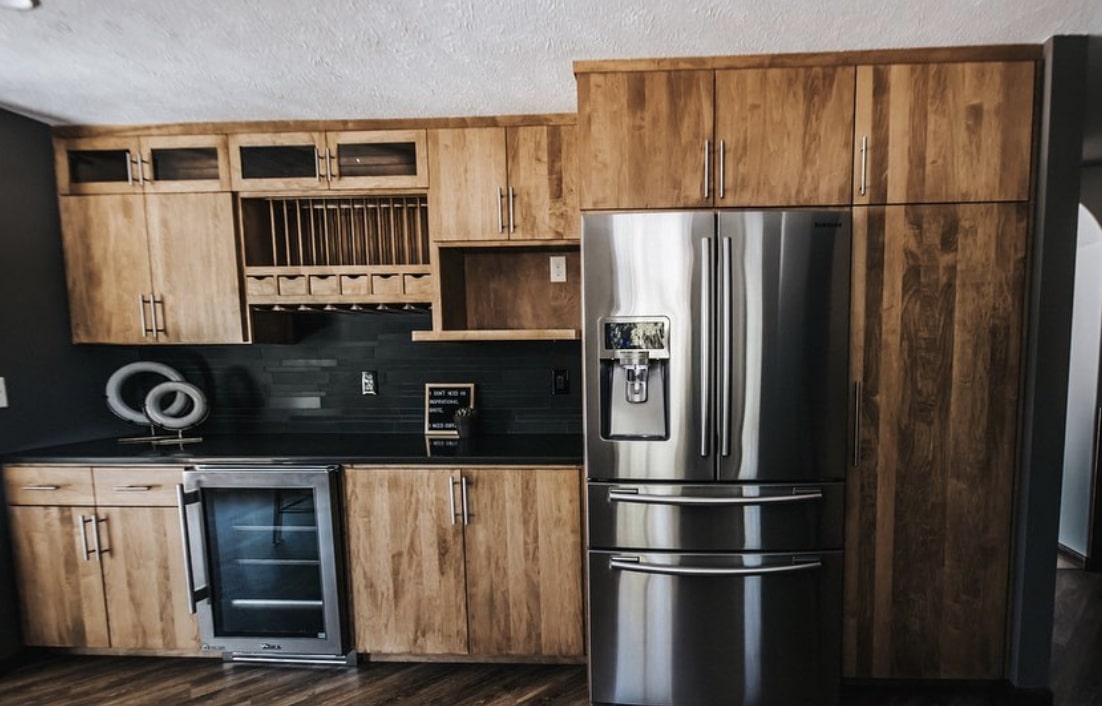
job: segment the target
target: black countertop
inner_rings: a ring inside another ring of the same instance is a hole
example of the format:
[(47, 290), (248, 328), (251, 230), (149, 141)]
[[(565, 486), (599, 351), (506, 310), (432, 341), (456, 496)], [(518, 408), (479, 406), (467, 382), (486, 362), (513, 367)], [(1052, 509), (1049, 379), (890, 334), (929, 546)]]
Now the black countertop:
[(10, 453), (3, 458), (4, 462), (111, 464), (268, 463), (414, 464), (527, 465), (581, 465), (583, 457), (582, 435), (561, 434), (507, 435), (482, 435), (469, 439), (427, 438), (421, 435), (399, 434), (263, 434), (215, 435), (203, 434), (201, 442), (182, 445), (155, 446), (148, 443), (121, 443), (115, 438), (96, 440)]

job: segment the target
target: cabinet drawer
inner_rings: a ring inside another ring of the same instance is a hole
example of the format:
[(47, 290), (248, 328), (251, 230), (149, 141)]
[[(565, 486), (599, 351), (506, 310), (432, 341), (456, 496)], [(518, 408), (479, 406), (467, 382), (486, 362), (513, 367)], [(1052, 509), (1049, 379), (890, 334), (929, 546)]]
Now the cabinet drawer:
[(182, 481), (182, 470), (178, 467), (127, 467), (113, 468), (98, 467), (92, 469), (96, 503), (99, 506), (177, 506), (176, 486)]
[(94, 504), (94, 498), (91, 469), (87, 467), (20, 466), (6, 466), (4, 470), (4, 480), (7, 503), (11, 505), (85, 505), (90, 506)]

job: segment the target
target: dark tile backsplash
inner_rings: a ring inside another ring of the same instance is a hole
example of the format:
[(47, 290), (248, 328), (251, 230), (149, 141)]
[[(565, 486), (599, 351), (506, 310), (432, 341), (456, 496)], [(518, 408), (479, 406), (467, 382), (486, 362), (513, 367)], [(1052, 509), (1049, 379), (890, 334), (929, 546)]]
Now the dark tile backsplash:
[[(391, 312), (285, 314), (295, 317), (296, 343), (227, 346), (141, 347), (141, 358), (170, 364), (206, 393), (212, 413), (200, 429), (208, 433), (379, 432), (422, 433), (424, 421), (424, 385), (428, 382), (475, 382), (477, 407), (481, 413), (480, 428), (487, 433), (582, 433), (580, 343), (576, 341), (552, 342), (514, 342), (414, 343), (409, 339), (411, 330), (431, 328), (428, 312)], [(552, 396), (552, 369), (569, 370), (570, 394)], [(363, 370), (376, 370), (379, 390), (376, 396), (360, 395), (360, 379)]]

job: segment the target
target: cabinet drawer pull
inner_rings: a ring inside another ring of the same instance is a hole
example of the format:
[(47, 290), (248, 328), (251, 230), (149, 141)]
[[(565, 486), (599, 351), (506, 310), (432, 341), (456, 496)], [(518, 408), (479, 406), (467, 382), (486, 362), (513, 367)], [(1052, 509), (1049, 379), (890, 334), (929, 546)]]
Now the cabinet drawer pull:
[(55, 491), (60, 490), (61, 487), (58, 485), (30, 485), (26, 486), (22, 486), (22, 490), (27, 491)]
[(87, 562), (90, 558), (90, 551), (88, 547), (86, 525), (89, 520), (85, 515), (79, 515), (80, 528), (81, 542), (81, 546), (83, 554), (83, 559)]
[(113, 486), (113, 492), (147, 492), (152, 490), (154, 486), (150, 485), (126, 485), (122, 486)]
[(861, 196), (865, 196), (867, 192), (868, 136), (862, 136), (860, 152), (861, 158), (861, 171), (859, 193)]

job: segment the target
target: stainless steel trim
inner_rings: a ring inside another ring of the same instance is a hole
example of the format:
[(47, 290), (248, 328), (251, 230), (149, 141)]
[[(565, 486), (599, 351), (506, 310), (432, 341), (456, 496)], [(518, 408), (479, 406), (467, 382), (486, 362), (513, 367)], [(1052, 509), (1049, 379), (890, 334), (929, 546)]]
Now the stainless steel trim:
[(148, 337), (149, 333), (149, 329), (146, 318), (145, 307), (146, 302), (144, 294), (139, 294), (139, 310), (143, 337)]
[(860, 420), (861, 406), (861, 391), (862, 385), (860, 380), (854, 381), (854, 411), (853, 434), (853, 467), (859, 467), (861, 460), (860, 434), (861, 424)]
[(151, 491), (154, 486), (150, 485), (127, 485), (123, 486), (113, 486), (113, 492), (146, 492)]
[(461, 490), (462, 512), (462, 522), (464, 526), (469, 525), (470, 513), (468, 503), (468, 493), (467, 488), (468, 484), (468, 480), (465, 476), (461, 476)]
[(128, 186), (134, 186), (133, 169), (133, 159), (129, 150), (127, 150), (127, 157), (126, 162), (127, 176)]
[(719, 304), (720, 328), (719, 339), (720, 359), (719, 363), (720, 373), (720, 454), (725, 457), (730, 456), (731, 446), (732, 366), (733, 362), (732, 321), (732, 257), (730, 237), (721, 237), (719, 241), (720, 247), (720, 281)]
[[(184, 558), (184, 569), (186, 588), (186, 594), (189, 614), (196, 614), (197, 610), (196, 592), (194, 584), (194, 571), (193, 567), (189, 528), (186, 515), (187, 495), (182, 484), (177, 484), (177, 505), (179, 512)], [(197, 500), (198, 492), (193, 495)]]
[(683, 576), (736, 576), (790, 573), (818, 569), (822, 566), (821, 562), (817, 561), (770, 567), (740, 568), (723, 568), (680, 566), (669, 566), (652, 564), (641, 562), (637, 557), (623, 556), (615, 556), (610, 559), (609, 568), (632, 572), (664, 575)]
[(317, 182), (321, 182), (321, 170), (320, 163), (321, 155), (319, 149), (315, 144), (314, 148), (315, 160), (315, 178)]
[(449, 475), (448, 477), (449, 491), (449, 500), (451, 523), (454, 527), (456, 523), (456, 519), (455, 488), (455, 480), (453, 476)]
[(822, 499), (823, 493), (817, 490), (789, 495), (738, 497), (676, 496), (638, 493), (638, 490), (613, 488), (608, 491), (608, 502), (667, 505), (674, 506), (734, 506), (798, 502)]
[(281, 608), (314, 609), (324, 607), (324, 601), (320, 600), (301, 600), (279, 599), (234, 599), (230, 602), (234, 607), (241, 608)]
[(498, 209), (497, 209), (499, 233), (504, 232), (504, 225), (503, 204), (502, 202), (504, 198), (503, 189), (499, 186), (497, 190), (498, 204)]
[(21, 490), (28, 491), (55, 491), (60, 490), (60, 485), (30, 485), (28, 486), (22, 486)]
[[(712, 294), (714, 274), (714, 260), (712, 256), (713, 237), (702, 238), (700, 306), (700, 328), (702, 340), (700, 344), (700, 374), (706, 377), (711, 369), (711, 361), (713, 342)], [(711, 446), (713, 421), (712, 414), (712, 386), (709, 381), (702, 379), (700, 387), (700, 457), (708, 457), (711, 453)]]
[(705, 139), (704, 144), (704, 175), (703, 196), (704, 200), (710, 198), (710, 140)]
[(861, 172), (859, 194), (863, 196), (867, 194), (867, 167), (868, 145), (868, 136), (862, 136), (860, 152), (861, 156)]
[(99, 532), (99, 524), (100, 520), (96, 514), (92, 514), (90, 517), (92, 526), (93, 550), (98, 557), (101, 557), (104, 552), (101, 547)]
[(84, 514), (79, 515), (80, 531), (83, 555), (84, 560), (87, 561), (90, 559), (90, 551), (88, 547), (86, 525), (88, 521)]
[(1099, 447), (1100, 441), (1102, 441), (1102, 407), (1096, 408), (1096, 416), (1093, 449), (1092, 469), (1097, 467), (1102, 451)]
[(509, 230), (510, 233), (515, 233), (515, 228), (514, 210), (515, 206), (515, 194), (513, 186), (508, 186), (508, 208)]
[(721, 199), (725, 198), (725, 140), (719, 140), (719, 164), (718, 168), (719, 188), (719, 198)]

